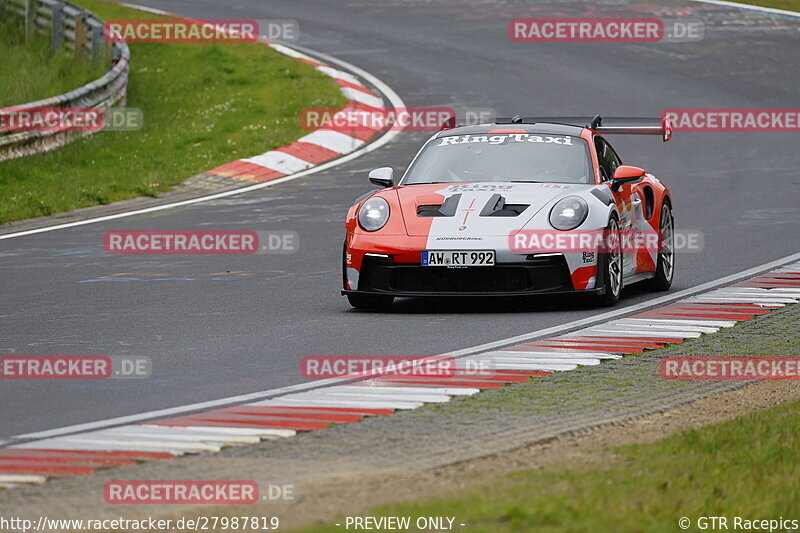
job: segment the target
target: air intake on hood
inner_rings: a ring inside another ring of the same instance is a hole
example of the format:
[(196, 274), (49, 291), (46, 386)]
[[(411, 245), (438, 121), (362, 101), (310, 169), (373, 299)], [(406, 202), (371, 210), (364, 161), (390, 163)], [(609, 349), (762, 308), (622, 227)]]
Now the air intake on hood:
[(447, 198), (442, 204), (428, 205), (419, 205), (417, 209), (417, 217), (453, 217), (460, 201), (461, 194), (456, 194)]
[(493, 194), (490, 198), (481, 211), (480, 216), (494, 216), (515, 217), (522, 213), (530, 204), (505, 204), (505, 198), (499, 194)]

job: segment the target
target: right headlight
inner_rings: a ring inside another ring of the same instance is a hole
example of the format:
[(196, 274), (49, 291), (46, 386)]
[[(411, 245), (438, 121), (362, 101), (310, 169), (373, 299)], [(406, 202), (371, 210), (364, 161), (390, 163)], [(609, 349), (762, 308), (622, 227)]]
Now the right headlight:
[(577, 196), (569, 196), (562, 199), (555, 204), (551, 210), (549, 219), (552, 226), (556, 229), (565, 231), (575, 229), (584, 222), (588, 215), (588, 205), (585, 200)]
[(376, 231), (384, 227), (388, 220), (390, 213), (390, 208), (388, 202), (380, 197), (376, 196), (369, 199), (363, 204), (359, 210), (358, 217), (359, 224), (365, 231)]

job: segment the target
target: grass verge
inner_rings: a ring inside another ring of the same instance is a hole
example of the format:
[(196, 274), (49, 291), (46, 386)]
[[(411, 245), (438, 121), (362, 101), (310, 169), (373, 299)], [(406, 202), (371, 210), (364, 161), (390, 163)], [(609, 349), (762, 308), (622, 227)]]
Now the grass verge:
[(31, 42), (26, 43), (24, 37), (24, 22), (22, 17), (8, 15), (0, 19), (0, 56), (2, 60), (0, 71), (0, 107), (6, 107), (34, 101), (67, 92), (102, 76), (103, 68), (90, 62), (75, 62), (71, 54), (63, 53), (54, 56), (50, 55), (50, 41), (47, 36), (37, 35)]
[[(791, 515), (800, 495), (800, 466), (795, 451), (800, 444), (800, 404), (794, 403), (772, 408), (716, 425), (681, 433), (654, 443), (615, 448), (612, 460), (601, 463), (558, 464), (541, 471), (524, 471), (501, 477), (490, 483), (424, 502), (406, 502), (379, 507), (360, 515), (410, 517), (412, 526), (418, 517), (455, 517), (455, 524), (467, 523), (463, 530), (472, 533), (535, 531), (629, 531), (668, 532), (679, 531), (678, 520), (685, 516), (691, 520), (690, 531), (698, 531), (698, 518), (705, 516), (727, 516), (731, 530), (736, 516), (746, 519), (800, 519)], [(328, 532), (341, 531), (341, 527), (317, 525), (301, 531)], [(413, 526), (407, 531), (419, 531)]]
[(800, 12), (800, 0), (734, 0), (738, 3), (786, 10), (791, 11)]
[[(55, 151), (0, 163), (0, 223), (44, 215), (141, 196), (156, 196), (191, 176), (238, 158), (252, 156), (290, 143), (308, 132), (301, 128), (298, 117), (302, 108), (343, 106), (346, 100), (332, 80), (306, 64), (278, 53), (260, 43), (210, 44), (159, 44), (131, 44), (131, 72), (128, 91), (128, 106), (141, 109), (144, 117), (144, 129), (133, 132), (102, 132)], [(164, 18), (100, 0), (78, 0), (79, 4), (105, 19), (125, 19)], [(22, 63), (13, 71), (4, 65), (0, 70), (17, 79), (33, 76)], [(60, 87), (51, 87), (49, 96), (62, 92)]]

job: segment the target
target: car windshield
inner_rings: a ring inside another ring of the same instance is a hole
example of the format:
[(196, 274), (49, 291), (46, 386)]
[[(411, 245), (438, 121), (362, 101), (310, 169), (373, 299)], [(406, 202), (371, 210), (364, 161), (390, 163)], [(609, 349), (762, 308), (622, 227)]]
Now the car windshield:
[(526, 133), (506, 133), (502, 134), (455, 135), (439, 138), (429, 142), (407, 173), (402, 185), (449, 182), (509, 182), (592, 183), (589, 161), (588, 143), (579, 137), (530, 134)]

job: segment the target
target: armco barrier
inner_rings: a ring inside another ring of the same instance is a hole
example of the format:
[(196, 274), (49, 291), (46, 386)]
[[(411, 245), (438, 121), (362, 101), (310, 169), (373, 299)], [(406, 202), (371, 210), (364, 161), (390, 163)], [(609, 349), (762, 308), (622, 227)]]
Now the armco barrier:
[[(53, 0), (0, 0), (0, 18), (14, 14), (25, 18), (26, 37), (30, 39), (35, 33), (49, 33), (51, 37), (51, 48), (55, 54), (64, 48), (77, 56), (84, 56), (113, 66), (100, 78), (71, 92), (37, 101), (11, 107), (16, 111), (40, 108), (94, 108), (104, 112), (112, 107), (125, 105), (129, 67), (130, 51), (125, 43), (108, 43), (103, 34), (103, 21), (90, 12), (68, 2)], [(63, 146), (76, 138), (92, 133), (84, 131), (40, 131), (6, 132), (0, 131), (0, 161), (48, 151)], [(0, 122), (3, 115), (9, 115), (8, 110), (0, 109)]]

